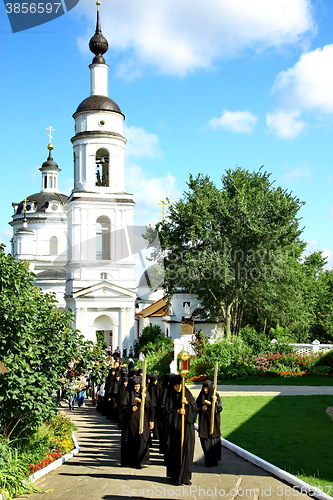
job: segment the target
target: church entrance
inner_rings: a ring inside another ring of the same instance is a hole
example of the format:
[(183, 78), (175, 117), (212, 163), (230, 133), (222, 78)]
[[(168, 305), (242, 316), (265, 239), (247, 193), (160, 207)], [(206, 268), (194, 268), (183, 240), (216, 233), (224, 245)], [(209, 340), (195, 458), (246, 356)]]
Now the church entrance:
[(114, 324), (113, 323), (112, 318), (106, 315), (101, 315), (95, 319), (94, 324), (95, 331), (96, 337), (96, 341), (105, 341), (106, 345), (111, 347), (112, 351), (114, 351), (115, 347), (113, 344), (116, 341), (113, 337)]

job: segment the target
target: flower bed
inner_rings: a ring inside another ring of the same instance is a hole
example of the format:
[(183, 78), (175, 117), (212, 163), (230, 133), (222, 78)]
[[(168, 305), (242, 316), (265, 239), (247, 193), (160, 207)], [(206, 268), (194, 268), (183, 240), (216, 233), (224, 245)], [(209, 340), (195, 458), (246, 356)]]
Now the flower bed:
[(62, 456), (60, 450), (56, 450), (56, 451), (52, 453), (48, 453), (41, 461), (36, 464), (29, 464), (30, 474), (32, 474), (42, 469)]

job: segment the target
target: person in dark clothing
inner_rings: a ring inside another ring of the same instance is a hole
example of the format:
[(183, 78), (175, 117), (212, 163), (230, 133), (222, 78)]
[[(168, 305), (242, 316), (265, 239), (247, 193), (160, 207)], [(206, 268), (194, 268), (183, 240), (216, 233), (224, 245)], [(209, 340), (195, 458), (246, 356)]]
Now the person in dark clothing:
[[(161, 416), (159, 410), (158, 403), (160, 398), (161, 390), (161, 385), (158, 379), (158, 375), (155, 373), (151, 373), (149, 376), (149, 385), (147, 385), (147, 389), (150, 396), (152, 407), (153, 405), (155, 418), (155, 423), (153, 431), (153, 439), (159, 439), (159, 426), (158, 422)], [(148, 382), (148, 375), (147, 380)]]
[(111, 390), (110, 397), (111, 401), (110, 405), (110, 409), (109, 413), (108, 418), (114, 422), (118, 422), (118, 394), (120, 382), (120, 373), (118, 370), (115, 375), (114, 381)]
[[(213, 382), (207, 379), (203, 384), (201, 391), (196, 401), (199, 415), (199, 436), (204, 454), (206, 467), (213, 467), (218, 465), (218, 463), (221, 459), (221, 443), (220, 420), (220, 414), (222, 410), (222, 403), (218, 394), (213, 395)], [(215, 396), (215, 404), (214, 425), (213, 434), (210, 434), (211, 416), (213, 399)]]
[[(166, 399), (164, 410), (166, 414), (166, 426), (165, 431), (167, 438), (165, 454), (165, 459), (167, 471), (166, 475), (170, 478), (172, 482), (179, 485), (183, 484), (187, 485), (191, 484), (193, 456), (194, 455), (195, 433), (194, 424), (196, 419), (197, 411), (196, 403), (190, 391), (185, 387), (185, 397), (182, 399), (182, 377), (179, 375), (175, 375), (170, 378), (169, 389)], [(182, 415), (184, 415), (184, 437), (182, 455), (181, 452), (181, 441)], [(184, 403), (185, 409), (181, 408)]]
[(123, 402), (128, 390), (128, 386), (129, 380), (127, 375), (123, 375), (121, 378), (119, 385), (118, 394), (117, 404), (118, 410), (118, 426), (121, 430), (123, 423), (123, 415), (121, 407), (121, 402)]
[(165, 455), (167, 443), (167, 435), (166, 431), (167, 421), (167, 415), (165, 411), (165, 407), (167, 395), (168, 394), (170, 378), (176, 374), (167, 373), (163, 377), (157, 407), (157, 415), (155, 415), (157, 423), (158, 428), (159, 440), (159, 453)]
[(103, 410), (102, 414), (105, 415), (109, 416), (111, 411), (111, 393), (113, 385), (115, 378), (116, 371), (115, 368), (111, 368), (105, 382), (105, 386), (104, 391), (105, 391), (104, 400)]
[(120, 462), (122, 466), (128, 466), (140, 469), (149, 464), (149, 442), (150, 432), (154, 426), (154, 412), (148, 392), (145, 397), (144, 429), (143, 433), (139, 435), (140, 412), (142, 401), (142, 390), (141, 392), (142, 377), (134, 377), (132, 383), (132, 387), (125, 395), (123, 399), (120, 403), (120, 408), (122, 416), (121, 451), (121, 458)]

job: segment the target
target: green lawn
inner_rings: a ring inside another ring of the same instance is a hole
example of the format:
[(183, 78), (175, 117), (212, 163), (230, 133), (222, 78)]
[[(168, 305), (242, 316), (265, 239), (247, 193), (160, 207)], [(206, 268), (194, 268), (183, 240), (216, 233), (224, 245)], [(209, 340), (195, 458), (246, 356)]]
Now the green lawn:
[(220, 385), (284, 385), (307, 386), (333, 386), (333, 376), (314, 376), (306, 375), (308, 376), (284, 377), (259, 377), (261, 376), (253, 377), (245, 377), (229, 380), (219, 380), (218, 383)]
[(313, 486), (320, 486), (328, 495), (333, 493), (333, 422), (325, 411), (326, 407), (333, 406), (333, 396), (326, 396), (279, 396), (275, 397), (261, 396), (239, 396), (223, 398), (222, 427), (222, 433), (223, 437), (258, 456), (300, 478)]

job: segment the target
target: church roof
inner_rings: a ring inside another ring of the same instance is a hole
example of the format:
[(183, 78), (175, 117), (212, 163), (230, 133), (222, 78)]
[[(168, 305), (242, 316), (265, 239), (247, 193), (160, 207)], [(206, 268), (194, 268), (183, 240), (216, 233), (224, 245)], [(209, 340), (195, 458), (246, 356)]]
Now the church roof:
[[(35, 212), (45, 212), (49, 205), (53, 201), (59, 201), (63, 205), (67, 205), (68, 195), (62, 194), (55, 192), (40, 192), (29, 196), (26, 198), (27, 210), (28, 212), (29, 201), (30, 203), (34, 202), (36, 204), (36, 208)], [(22, 201), (18, 206), (16, 213), (19, 214), (23, 212), (24, 206)]]
[[(41, 168), (38, 170), (43, 171), (47, 170), (47, 171), (51, 170), (58, 171), (58, 173), (61, 169), (57, 166), (59, 165), (54, 161), (51, 153), (51, 149), (49, 149), (49, 154), (47, 160), (43, 163)], [(50, 144), (49, 146), (52, 146), (52, 148), (54, 147)]]
[(36, 275), (36, 279), (39, 280), (41, 279), (46, 280), (66, 280), (66, 270), (62, 268), (58, 268), (60, 269), (49, 269), (41, 272)]
[(164, 316), (168, 313), (169, 309), (168, 302), (168, 298), (164, 297), (157, 301), (136, 314), (137, 317), (142, 317), (144, 318), (153, 316), (156, 317), (160, 317)]
[(77, 113), (89, 111), (111, 111), (122, 114), (122, 113), (118, 105), (110, 98), (106, 96), (100, 95), (92, 95), (82, 101), (79, 105), (76, 111), (73, 116), (75, 117)]

